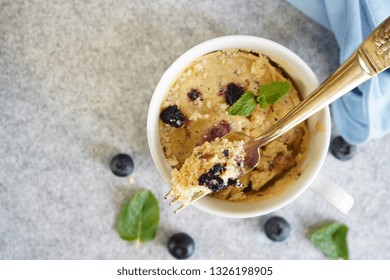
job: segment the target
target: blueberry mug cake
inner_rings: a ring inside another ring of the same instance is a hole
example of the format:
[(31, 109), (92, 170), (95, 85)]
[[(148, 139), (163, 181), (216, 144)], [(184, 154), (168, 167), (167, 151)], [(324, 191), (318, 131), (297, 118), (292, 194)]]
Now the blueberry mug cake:
[[(284, 116), (301, 101), (292, 82), (282, 69), (266, 56), (255, 52), (238, 49), (227, 49), (206, 54), (192, 62), (179, 76), (170, 87), (161, 107), (159, 125), (160, 141), (167, 160), (172, 169), (172, 189), (170, 194), (184, 204), (189, 202), (193, 194), (199, 191), (208, 192), (220, 199), (232, 201), (257, 200), (277, 193), (282, 190), (287, 180), (296, 180), (300, 173), (300, 165), (304, 160), (310, 136), (306, 123), (303, 122), (275, 140), (260, 148), (260, 164), (253, 170), (245, 174), (243, 168), (244, 150), (242, 141), (230, 142), (222, 137), (228, 133), (238, 131), (253, 137), (257, 137)], [(283, 95), (276, 98), (272, 89), (280, 84), (288, 86)], [(271, 90), (267, 98), (267, 88)]]

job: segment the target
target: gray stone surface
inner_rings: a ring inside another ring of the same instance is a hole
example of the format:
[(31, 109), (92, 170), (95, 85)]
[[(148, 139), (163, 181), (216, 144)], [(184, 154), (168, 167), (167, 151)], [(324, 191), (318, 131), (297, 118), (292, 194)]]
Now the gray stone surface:
[[(191, 259), (324, 259), (323, 255), (312, 246), (307, 237), (307, 228), (325, 220), (338, 220), (349, 225), (348, 239), (351, 259), (390, 259), (389, 191), (389, 135), (359, 146), (357, 156), (349, 162), (340, 162), (329, 154), (322, 172), (343, 187), (355, 197), (355, 206), (348, 215), (341, 214), (311, 191), (307, 191), (293, 203), (273, 214), (284, 216), (292, 226), (291, 236), (283, 243), (273, 243), (263, 234), (262, 225), (268, 216), (248, 219), (230, 219), (209, 215), (191, 207), (175, 216), (163, 198), (168, 189), (154, 168), (148, 149), (146, 137), (146, 120), (149, 101), (155, 86), (164, 70), (181, 54), (195, 44), (214, 37), (231, 34), (246, 34), (265, 37), (285, 45), (304, 59), (320, 79), (324, 80), (338, 65), (338, 48), (332, 34), (306, 17), (284, 1), (132, 1), (128, 0), (70, 1), (18, 1), (2, 0), (0, 7), (0, 259), (173, 259), (166, 250), (166, 240), (172, 233), (183, 231), (192, 235), (196, 243), (196, 250)], [(122, 203), (136, 191), (144, 188), (151, 189), (158, 199), (161, 209), (161, 220), (156, 239), (137, 248), (120, 239), (114, 227), (115, 220)], [(108, 165), (110, 158), (118, 152), (126, 152), (133, 156), (136, 168), (130, 179), (115, 177), (110, 171)]]

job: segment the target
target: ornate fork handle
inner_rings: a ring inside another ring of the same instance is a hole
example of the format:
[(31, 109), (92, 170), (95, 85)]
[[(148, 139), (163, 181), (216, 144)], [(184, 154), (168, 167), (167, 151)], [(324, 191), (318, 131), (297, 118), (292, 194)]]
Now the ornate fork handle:
[(283, 118), (258, 138), (260, 146), (264, 145), (275, 139), (328, 105), (343, 95), (379, 73), (389, 68), (390, 64), (390, 16), (385, 21), (380, 24), (348, 59), (326, 80), (315, 90)]
[(368, 64), (372, 67), (366, 69), (371, 76), (379, 73), (387, 69), (390, 65), (390, 17), (388, 17), (382, 24), (378, 26), (366, 40), (362, 44), (358, 50), (360, 53), (360, 57), (365, 59), (362, 66)]

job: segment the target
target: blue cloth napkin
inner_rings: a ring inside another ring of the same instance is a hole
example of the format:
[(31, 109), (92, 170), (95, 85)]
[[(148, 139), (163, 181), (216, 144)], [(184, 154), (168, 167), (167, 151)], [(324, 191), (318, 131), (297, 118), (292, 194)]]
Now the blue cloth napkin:
[[(333, 120), (337, 129), (346, 141), (352, 144), (362, 144), (373, 138), (377, 138), (382, 136), (390, 131), (390, 71), (386, 70), (358, 87), (332, 103), (331, 108)], [(390, 0), (288, 0), (287, 1), (307, 15), (318, 22), (325, 27), (334, 32), (337, 41), (340, 48), (340, 63), (344, 62), (380, 23), (390, 15)]]

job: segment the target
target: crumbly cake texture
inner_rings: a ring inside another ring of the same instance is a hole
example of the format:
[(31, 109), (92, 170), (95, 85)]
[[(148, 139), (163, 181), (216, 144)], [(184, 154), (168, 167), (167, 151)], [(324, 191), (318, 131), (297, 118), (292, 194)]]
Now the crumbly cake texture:
[[(260, 86), (275, 81), (286, 81), (292, 83), (289, 79), (277, 65), (264, 56), (253, 52), (235, 49), (229, 49), (209, 53), (197, 59), (183, 71), (171, 86), (162, 105), (159, 124), (160, 141), (168, 162), (173, 169), (173, 175), (180, 171), (186, 159), (190, 157), (195, 148), (206, 142), (210, 142), (230, 132), (239, 131), (251, 136), (256, 137), (269, 128), (301, 101), (293, 84), (287, 94), (277, 102), (263, 110), (258, 105), (249, 117), (229, 115), (227, 111), (231, 105), (244, 91), (249, 90), (257, 95)], [(301, 174), (300, 165), (304, 161), (310, 135), (306, 123), (302, 123), (267, 145), (261, 148), (261, 159), (257, 168), (240, 178), (241, 186), (230, 186), (212, 194), (221, 199), (235, 201), (253, 199), (259, 199), (274, 195), (282, 190), (287, 185), (289, 180), (295, 180)], [(190, 172), (196, 172), (195, 165)]]
[(193, 151), (190, 157), (186, 159), (180, 170), (173, 169), (171, 178), (172, 188), (170, 194), (173, 197), (178, 197), (180, 202), (184, 204), (188, 204), (196, 193), (200, 192), (204, 193), (221, 191), (229, 186), (236, 187), (241, 185), (237, 178), (242, 176), (244, 172), (243, 168), (244, 156), (244, 143), (240, 141), (231, 142), (226, 139), (218, 138), (211, 142), (206, 142), (200, 146), (196, 147)]

